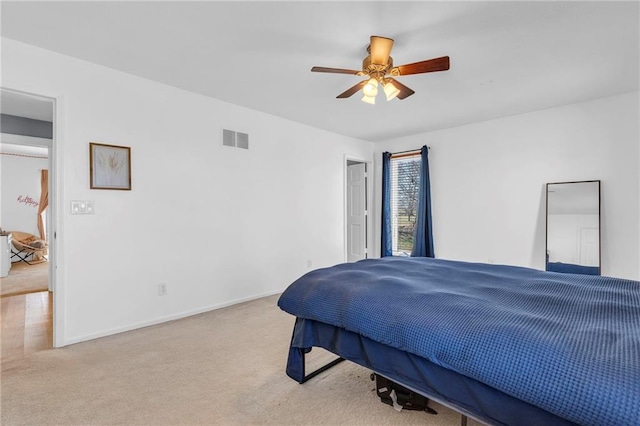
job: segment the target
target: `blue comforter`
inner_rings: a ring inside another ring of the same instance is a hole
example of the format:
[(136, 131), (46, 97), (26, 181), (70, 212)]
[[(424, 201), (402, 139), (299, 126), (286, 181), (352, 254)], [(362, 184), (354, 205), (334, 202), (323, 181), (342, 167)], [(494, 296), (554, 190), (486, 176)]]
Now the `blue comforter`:
[(282, 309), (298, 317), (320, 321), (358, 333), (378, 342), (421, 356), (441, 366), (477, 380), (573, 422), (594, 425), (640, 425), (640, 282), (606, 277), (553, 273), (518, 267), (468, 263), (427, 258), (396, 258), (388, 257), (335, 266), (310, 272), (289, 286), (277, 303)]

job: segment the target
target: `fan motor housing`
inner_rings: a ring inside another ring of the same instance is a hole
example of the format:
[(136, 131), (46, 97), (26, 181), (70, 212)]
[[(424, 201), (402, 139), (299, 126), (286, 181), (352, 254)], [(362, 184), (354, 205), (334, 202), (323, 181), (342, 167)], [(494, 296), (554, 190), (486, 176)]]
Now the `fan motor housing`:
[(369, 54), (363, 61), (362, 66), (363, 72), (369, 75), (379, 74), (382, 76), (386, 75), (393, 66), (393, 60), (390, 56), (386, 64), (375, 64), (371, 63), (371, 57)]

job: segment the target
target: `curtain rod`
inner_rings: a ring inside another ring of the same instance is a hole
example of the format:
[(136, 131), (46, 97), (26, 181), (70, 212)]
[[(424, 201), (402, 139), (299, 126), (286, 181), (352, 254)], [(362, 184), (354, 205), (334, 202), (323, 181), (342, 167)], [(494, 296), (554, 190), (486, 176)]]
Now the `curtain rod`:
[[(409, 150), (391, 153), (391, 157), (394, 158), (409, 156), (421, 153), (421, 149), (412, 149), (414, 150)], [(429, 151), (431, 149), (428, 145), (427, 147)]]

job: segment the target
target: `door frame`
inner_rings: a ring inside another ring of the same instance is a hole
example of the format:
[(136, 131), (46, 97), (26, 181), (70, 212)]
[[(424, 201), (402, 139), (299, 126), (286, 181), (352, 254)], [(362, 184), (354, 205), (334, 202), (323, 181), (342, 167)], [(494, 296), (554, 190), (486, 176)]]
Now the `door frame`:
[(64, 95), (53, 96), (54, 104), (53, 131), (52, 165), (53, 173), (53, 183), (55, 211), (52, 215), (52, 230), (54, 234), (55, 264), (51, 266), (54, 286), (53, 341), (54, 348), (65, 346), (65, 299), (65, 282), (64, 275), (66, 271), (64, 260), (64, 220), (65, 214), (63, 194), (64, 182), (63, 166), (64, 126), (65, 121), (64, 108), (65, 102)]
[[(33, 97), (52, 102), (53, 113), (52, 124), (53, 128), (52, 141), (46, 143), (38, 138), (26, 137), (20, 138), (24, 144), (29, 145), (47, 146), (49, 153), (48, 165), (49, 169), (49, 202), (47, 218), (47, 227), (50, 238), (48, 250), (49, 258), (49, 288), (53, 293), (53, 325), (52, 329), (53, 335), (53, 348), (64, 347), (64, 278), (62, 233), (64, 218), (63, 185), (63, 163), (62, 158), (64, 135), (63, 129), (64, 117), (64, 96), (52, 96), (20, 90), (0, 85), (0, 89), (22, 95)], [(10, 139), (7, 143), (11, 143)]]
[(371, 215), (372, 199), (373, 167), (373, 161), (345, 154), (343, 161), (343, 238), (344, 242), (343, 247), (343, 261), (347, 263), (348, 255), (348, 229), (347, 225), (348, 207), (348, 162), (365, 163), (366, 165), (365, 185), (366, 201), (365, 209), (367, 213), (365, 217), (366, 229), (366, 244), (365, 248), (367, 253), (367, 257), (371, 257), (372, 225)]

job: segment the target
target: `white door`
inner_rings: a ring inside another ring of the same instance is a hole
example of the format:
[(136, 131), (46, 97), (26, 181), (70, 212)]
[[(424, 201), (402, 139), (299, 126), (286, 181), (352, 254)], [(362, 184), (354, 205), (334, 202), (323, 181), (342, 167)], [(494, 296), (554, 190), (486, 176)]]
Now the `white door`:
[(591, 266), (599, 266), (599, 228), (581, 228), (580, 233), (580, 265)]
[(366, 163), (356, 163), (347, 166), (347, 262), (354, 262), (363, 259), (367, 257), (366, 244), (367, 222), (366, 199)]

